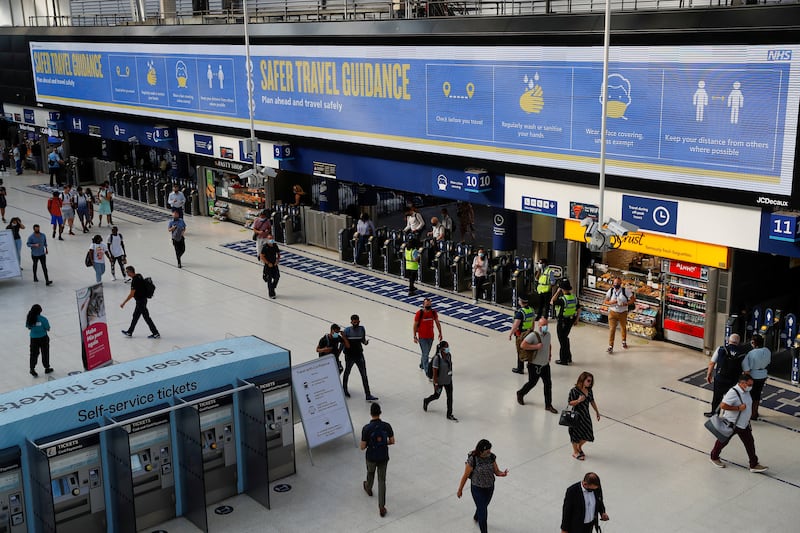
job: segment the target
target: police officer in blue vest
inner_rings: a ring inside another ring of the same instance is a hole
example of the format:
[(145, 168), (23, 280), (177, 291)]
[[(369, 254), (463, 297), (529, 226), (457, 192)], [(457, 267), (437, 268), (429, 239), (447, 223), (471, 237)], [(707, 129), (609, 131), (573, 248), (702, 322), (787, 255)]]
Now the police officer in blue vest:
[(559, 358), (555, 363), (561, 365), (570, 365), (572, 362), (569, 335), (572, 328), (579, 318), (580, 305), (577, 298), (572, 292), (572, 287), (570, 281), (564, 277), (559, 283), (559, 288), (553, 297), (550, 303), (555, 306), (557, 319), (557, 335), (560, 345)]

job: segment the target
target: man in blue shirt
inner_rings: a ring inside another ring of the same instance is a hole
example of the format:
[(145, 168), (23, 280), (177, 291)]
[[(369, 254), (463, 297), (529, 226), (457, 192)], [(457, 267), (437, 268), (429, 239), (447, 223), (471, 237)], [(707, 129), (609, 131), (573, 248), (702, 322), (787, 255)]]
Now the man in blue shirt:
[(767, 368), (771, 361), (771, 353), (769, 349), (764, 346), (764, 337), (759, 334), (754, 334), (751, 341), (752, 350), (748, 352), (742, 362), (742, 369), (744, 373), (750, 375), (753, 379), (753, 387), (751, 392), (751, 396), (753, 401), (751, 420), (758, 420), (759, 417), (758, 410), (762, 393), (768, 374)]
[(61, 182), (59, 175), (61, 163), (61, 159), (54, 146), (48, 157), (49, 183), (50, 186), (53, 187), (55, 183), (60, 186)]
[(49, 278), (46, 263), (46, 258), (48, 251), (46, 237), (40, 230), (40, 226), (36, 223), (33, 227), (33, 233), (27, 238), (27, 245), (31, 250), (31, 254), (33, 265), (33, 282), (39, 282), (37, 275), (38, 271), (38, 264), (41, 263), (47, 287), (53, 283)]
[(168, 225), (168, 229), (171, 234), (172, 243), (176, 254), (178, 268), (182, 268), (181, 258), (185, 251), (185, 242), (184, 235), (186, 231), (186, 225), (179, 211), (174, 210), (172, 214), (173, 216)]

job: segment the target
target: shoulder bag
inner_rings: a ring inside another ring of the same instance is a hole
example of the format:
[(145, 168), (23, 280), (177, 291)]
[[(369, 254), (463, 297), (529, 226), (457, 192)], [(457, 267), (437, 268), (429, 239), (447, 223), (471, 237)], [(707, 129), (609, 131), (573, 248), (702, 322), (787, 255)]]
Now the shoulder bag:
[[(704, 425), (708, 431), (712, 433), (720, 442), (727, 442), (733, 436), (738, 419), (741, 415), (741, 410), (732, 424), (728, 421), (721, 417), (718, 411), (711, 416), (705, 423)], [(734, 390), (742, 403), (741, 395), (734, 388)]]
[(88, 249), (85, 259), (85, 266), (88, 267), (93, 267), (94, 263), (93, 256), (94, 249), (90, 249), (89, 251)]

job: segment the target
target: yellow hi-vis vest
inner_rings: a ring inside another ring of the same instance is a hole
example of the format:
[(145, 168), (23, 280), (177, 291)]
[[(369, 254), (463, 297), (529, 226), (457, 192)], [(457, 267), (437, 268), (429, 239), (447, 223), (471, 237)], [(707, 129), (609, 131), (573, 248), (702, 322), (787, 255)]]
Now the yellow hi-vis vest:
[(565, 318), (569, 318), (574, 316), (577, 311), (577, 304), (578, 304), (576, 296), (573, 294), (564, 294), (560, 297), (564, 300), (563, 310), (561, 312), (561, 317)]
[(405, 248), (405, 266), (406, 270), (416, 271), (419, 269), (419, 265), (418, 261), (414, 260), (413, 255), (413, 249)]
[(541, 294), (549, 292), (551, 289), (550, 280), (552, 269), (548, 266), (542, 272), (538, 279), (537, 293)]

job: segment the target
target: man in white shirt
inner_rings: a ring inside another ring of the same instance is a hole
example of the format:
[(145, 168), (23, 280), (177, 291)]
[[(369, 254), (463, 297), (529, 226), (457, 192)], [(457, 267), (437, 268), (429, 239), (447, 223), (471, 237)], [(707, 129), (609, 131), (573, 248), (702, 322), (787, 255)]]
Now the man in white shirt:
[(431, 219), (432, 231), (427, 234), (437, 241), (441, 241), (445, 239), (445, 229), (443, 225), (439, 221), (438, 217), (432, 217)]
[[(750, 472), (759, 473), (766, 471), (768, 467), (761, 465), (756, 454), (754, 440), (750, 423), (752, 408), (752, 400), (750, 392), (753, 386), (753, 377), (747, 374), (742, 374), (739, 378), (738, 383), (727, 392), (719, 406), (721, 418), (734, 427), (734, 434), (738, 435), (744, 446), (748, 456)], [(730, 439), (723, 441), (717, 440), (710, 454), (710, 462), (721, 469), (726, 466), (720, 459), (721, 452), (730, 441)]]
[(354, 263), (358, 263), (361, 255), (369, 238), (375, 236), (375, 227), (368, 213), (364, 212), (361, 215), (357, 224), (355, 237), (356, 241), (355, 250)]
[(408, 206), (406, 213), (406, 225), (403, 232), (412, 232), (419, 235), (424, 228), (425, 224), (422, 215), (418, 212), (414, 206)]
[(185, 195), (181, 192), (178, 184), (173, 184), (173, 192), (170, 193), (168, 197), (168, 203), (171, 208), (173, 212), (179, 212), (179, 218), (183, 219), (183, 211), (186, 200)]

